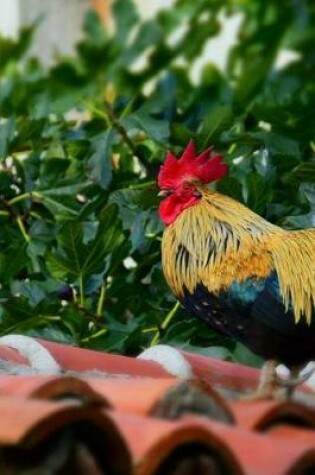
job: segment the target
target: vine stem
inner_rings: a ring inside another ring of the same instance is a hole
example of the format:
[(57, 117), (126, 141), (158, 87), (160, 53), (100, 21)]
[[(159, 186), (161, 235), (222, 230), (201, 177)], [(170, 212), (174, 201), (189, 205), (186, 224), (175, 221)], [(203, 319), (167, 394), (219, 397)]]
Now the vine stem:
[[(124, 127), (119, 121), (116, 117), (109, 103), (105, 102), (104, 106), (104, 110), (101, 110), (90, 103), (84, 100), (84, 104), (86, 105), (87, 109), (94, 113), (97, 116), (105, 120), (108, 128), (112, 128), (116, 130), (124, 142), (129, 148), (133, 155), (137, 155), (136, 151), (136, 147), (133, 142), (129, 137), (127, 132)], [(141, 161), (139, 158), (138, 156), (139, 161)]]
[(106, 123), (109, 128), (113, 125), (112, 124), (107, 114), (102, 110), (101, 110), (93, 105), (93, 104), (85, 100), (82, 101), (89, 111), (94, 113), (97, 116), (105, 120)]
[(84, 275), (80, 274), (79, 279), (80, 298), (80, 304), (83, 308), (85, 304), (84, 297), (84, 287), (83, 276)]
[(21, 216), (18, 215), (16, 218), (16, 221), (21, 232), (26, 242), (29, 243), (31, 239), (28, 233), (27, 232), (22, 219)]
[(175, 315), (177, 311), (181, 304), (177, 301), (170, 311), (168, 313), (160, 326), (158, 330), (153, 337), (151, 341), (150, 346), (153, 346), (157, 344), (161, 335), (161, 330), (165, 331), (169, 325), (171, 321)]
[(99, 317), (102, 315), (103, 308), (106, 294), (106, 286), (104, 282), (102, 285), (100, 294), (97, 307), (96, 315)]
[(150, 188), (154, 185), (156, 185), (156, 181), (154, 180), (150, 180), (152, 181), (147, 181), (147, 182), (134, 185), (130, 185), (128, 188), (131, 190), (141, 190), (146, 188)]
[(17, 213), (13, 207), (17, 203), (25, 200), (34, 198), (37, 199), (41, 198), (40, 194), (36, 192), (27, 192), (14, 197), (8, 201), (1, 199), (1, 200), (8, 211), (0, 211), (0, 215), (11, 215), (15, 220), (22, 235), (26, 242), (30, 243), (31, 239), (29, 235), (26, 230), (23, 220), (22, 216)]
[(23, 201), (27, 199), (31, 199), (32, 198), (32, 194), (31, 192), (27, 192), (22, 194), (21, 194), (15, 197), (8, 201), (8, 204), (11, 206), (21, 201)]
[(97, 338), (107, 333), (109, 331), (105, 328), (103, 329), (102, 329), (92, 335), (86, 337), (81, 339), (80, 342), (81, 343), (88, 343), (92, 340)]

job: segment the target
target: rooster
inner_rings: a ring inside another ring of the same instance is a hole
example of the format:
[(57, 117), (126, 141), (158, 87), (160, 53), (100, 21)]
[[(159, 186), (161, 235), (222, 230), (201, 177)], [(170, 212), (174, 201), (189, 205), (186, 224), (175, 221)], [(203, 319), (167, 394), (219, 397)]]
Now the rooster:
[[(159, 206), (159, 214), (166, 226), (162, 241), (162, 264), (167, 283), (188, 313), (196, 316), (215, 330), (244, 344), (255, 353), (268, 361), (257, 391), (258, 396), (273, 396), (281, 384), (287, 388), (286, 395), (291, 395), (296, 385), (306, 378), (297, 377), (304, 365), (315, 358), (315, 228), (296, 231), (285, 230), (267, 221), (240, 203), (209, 188), (208, 184), (227, 175), (227, 165), (223, 163), (223, 157), (210, 148), (197, 155), (194, 144), (191, 140), (179, 159), (169, 152), (158, 174), (159, 195), (164, 197)], [(276, 365), (282, 362), (290, 371), (290, 378), (282, 380), (277, 376)]]

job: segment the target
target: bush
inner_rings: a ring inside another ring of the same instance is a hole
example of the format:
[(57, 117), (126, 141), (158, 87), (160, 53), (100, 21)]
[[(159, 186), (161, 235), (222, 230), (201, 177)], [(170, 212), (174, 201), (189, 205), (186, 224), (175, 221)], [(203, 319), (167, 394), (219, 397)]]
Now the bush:
[[(18, 41), (0, 40), (0, 282), (0, 331), (2, 335), (14, 332), (126, 354), (135, 354), (152, 343), (165, 342), (220, 357), (242, 360), (255, 364), (259, 361), (243, 348), (211, 331), (180, 309), (165, 284), (160, 263), (160, 244), (163, 227), (157, 216), (156, 174), (167, 149), (179, 154), (190, 138), (194, 138), (200, 149), (211, 144), (224, 154), (230, 166), (230, 176), (219, 183), (219, 189), (243, 202), (271, 221), (288, 228), (314, 226), (315, 164), (314, 160), (315, 100), (315, 7), (308, 3), (263, 1), (178, 0), (174, 9), (160, 12), (154, 20), (142, 21), (131, 0), (117, 0), (112, 8), (117, 32), (111, 35), (104, 30), (94, 13), (89, 12), (84, 23), (85, 38), (77, 45), (76, 57), (62, 58), (47, 72), (34, 57), (25, 59), (26, 47), (31, 42), (32, 28), (24, 28)], [(199, 79), (192, 80), (191, 70), (210, 39), (220, 34), (224, 18), (233, 15), (240, 17), (240, 28), (236, 44), (230, 48), (224, 73), (211, 63), (204, 64)], [(283, 50), (293, 51), (292, 60), (284, 66), (278, 67)]]

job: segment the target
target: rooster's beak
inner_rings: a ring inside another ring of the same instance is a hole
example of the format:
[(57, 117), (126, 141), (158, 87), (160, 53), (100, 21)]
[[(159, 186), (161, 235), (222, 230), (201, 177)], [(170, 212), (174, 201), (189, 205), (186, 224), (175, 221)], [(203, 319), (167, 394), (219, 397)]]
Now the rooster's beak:
[(167, 197), (168, 196), (172, 193), (170, 190), (161, 190), (158, 194), (157, 196), (163, 198)]

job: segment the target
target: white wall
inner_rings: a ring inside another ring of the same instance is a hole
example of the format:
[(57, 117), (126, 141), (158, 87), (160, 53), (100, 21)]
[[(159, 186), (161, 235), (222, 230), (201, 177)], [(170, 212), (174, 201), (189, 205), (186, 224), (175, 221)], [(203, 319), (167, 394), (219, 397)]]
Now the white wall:
[(31, 50), (31, 54), (35, 55), (41, 59), (44, 63), (50, 63), (57, 54), (71, 54), (73, 51), (73, 47), (80, 37), (83, 18), (85, 12), (90, 6), (90, 0), (0, 0), (0, 34), (13, 37), (17, 35), (20, 25), (27, 25), (32, 23), (41, 17), (41, 20), (35, 34), (35, 39)]
[(45, 63), (51, 63), (56, 55), (63, 54), (72, 54), (74, 46), (81, 36), (82, 24), (85, 12), (90, 6), (90, 0), (19, 0), (20, 20), (25, 24), (29, 24), (41, 17), (41, 20), (35, 34), (35, 39), (31, 51), (32, 54), (38, 57)]
[(0, 0), (0, 34), (4, 36), (14, 37), (17, 33), (19, 25), (19, 13), (18, 0)]

